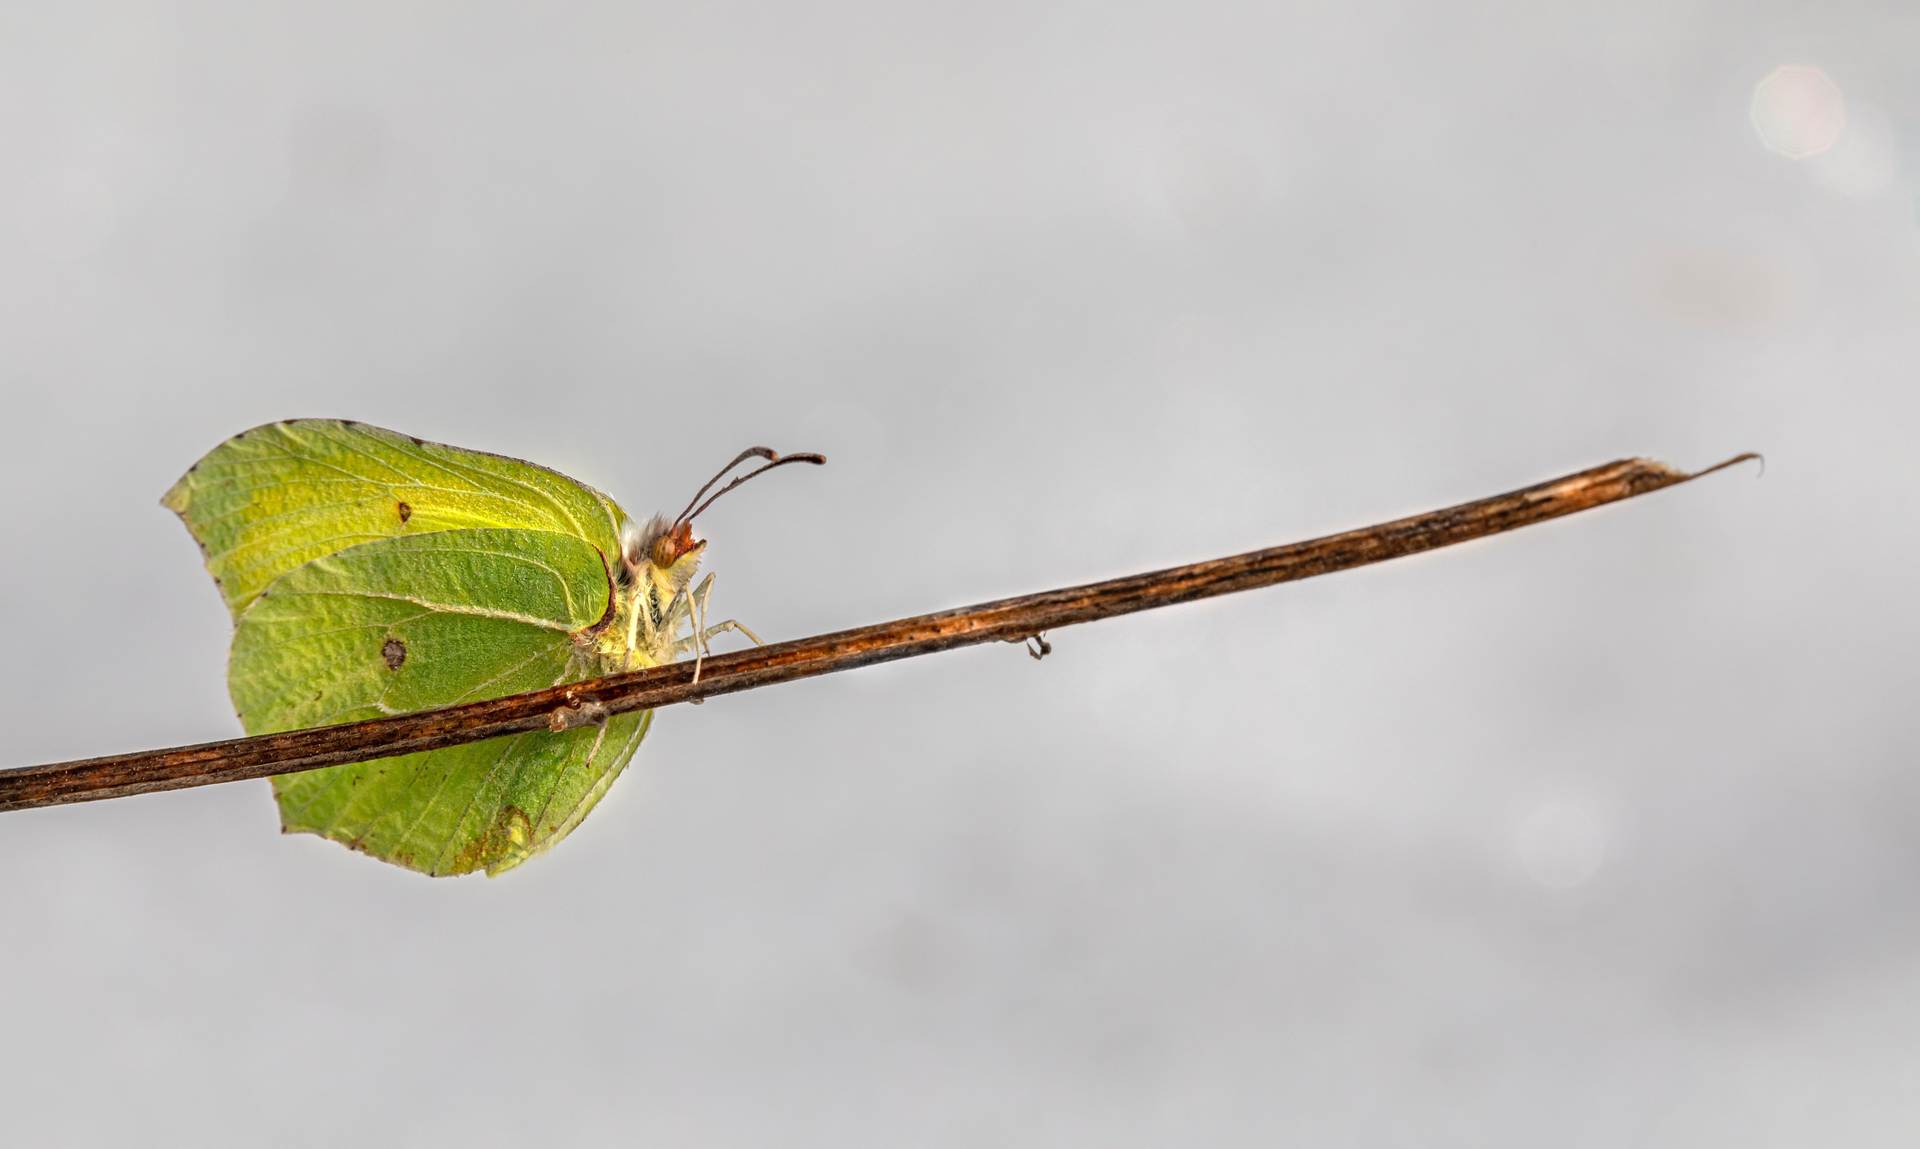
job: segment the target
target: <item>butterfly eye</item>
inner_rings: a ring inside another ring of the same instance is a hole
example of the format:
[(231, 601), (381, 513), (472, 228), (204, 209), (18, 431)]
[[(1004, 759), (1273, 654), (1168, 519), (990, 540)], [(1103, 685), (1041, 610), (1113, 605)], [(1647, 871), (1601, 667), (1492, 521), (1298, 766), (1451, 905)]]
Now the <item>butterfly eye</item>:
[(706, 544), (694, 535), (689, 523), (682, 521), (655, 538), (651, 548), (650, 556), (654, 564), (663, 569), (669, 568), (689, 555), (701, 550)]

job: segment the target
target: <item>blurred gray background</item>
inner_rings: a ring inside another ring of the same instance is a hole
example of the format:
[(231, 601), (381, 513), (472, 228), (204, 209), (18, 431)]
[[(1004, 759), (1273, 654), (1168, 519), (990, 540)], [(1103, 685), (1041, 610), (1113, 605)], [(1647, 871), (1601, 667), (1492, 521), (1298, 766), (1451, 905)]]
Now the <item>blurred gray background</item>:
[(1920, 367), (1920, 10), (1909, 3), (1332, 4), (54, 4), (0, 4), (0, 339), (5, 765), (231, 736), (222, 605), (159, 493), (232, 431), (284, 416), (341, 415), (558, 466), (645, 512), (667, 510), (745, 443), (828, 452), (832, 466), (755, 485), (707, 516), (721, 609), (778, 638), (1253, 548), (1479, 496), (1633, 453), (1693, 466), (1759, 448), (1770, 464), (1516, 535), (1277, 590), (1060, 632), (1047, 662), (998, 645), (666, 711), (627, 775), (574, 838), (505, 879), (430, 881), (308, 837), (282, 839), (264, 782), (0, 817), (0, 1106), (9, 1145), (1361, 1145), (1910, 1145), (1920, 1133), (1920, 732), (1913, 703), (1916, 369)]

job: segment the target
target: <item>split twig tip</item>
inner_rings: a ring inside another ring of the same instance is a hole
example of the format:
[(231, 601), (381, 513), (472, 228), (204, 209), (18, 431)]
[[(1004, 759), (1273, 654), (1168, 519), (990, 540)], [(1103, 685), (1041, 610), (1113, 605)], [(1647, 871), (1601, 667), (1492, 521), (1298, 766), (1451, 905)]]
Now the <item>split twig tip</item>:
[(1695, 479), (1751, 461), (1758, 463), (1757, 477), (1764, 476), (1766, 465), (1764, 455), (1758, 452), (1746, 451), (1692, 474), (1688, 478)]

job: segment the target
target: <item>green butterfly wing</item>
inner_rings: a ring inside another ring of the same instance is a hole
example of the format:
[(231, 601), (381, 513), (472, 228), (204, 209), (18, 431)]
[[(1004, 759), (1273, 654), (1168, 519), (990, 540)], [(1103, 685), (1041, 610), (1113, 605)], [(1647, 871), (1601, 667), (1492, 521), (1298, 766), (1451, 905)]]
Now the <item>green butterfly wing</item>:
[(304, 419), (270, 424), (235, 435), (196, 463), (167, 493), (162, 503), (179, 514), (203, 549), (208, 567), (235, 618), (274, 579), (315, 558), (364, 542), (451, 529), (506, 527), (553, 531), (578, 537), (610, 556), (617, 555), (620, 524), (627, 517), (609, 497), (561, 474), (520, 460), (438, 444), (351, 421)]
[[(581, 680), (606, 669), (591, 634), (609, 618), (614, 585), (609, 563), (624, 514), (609, 499), (552, 471), (354, 424), (298, 420), (258, 429), (224, 443), (187, 474), (167, 496), (202, 547), (237, 621), (228, 669), (230, 693), (248, 733), (265, 733), (413, 711)], [(581, 821), (632, 757), (651, 720), (646, 711), (556, 733), (542, 730), (477, 744), (274, 778), (284, 830), (318, 834), (390, 862), (430, 874), (500, 873), (561, 839)]]
[[(345, 722), (535, 689), (586, 676), (585, 656), (573, 637), (605, 616), (609, 585), (603, 562), (594, 547), (569, 535), (527, 530), (458, 530), (364, 544), (304, 564), (278, 579), (243, 612), (236, 627), (229, 667), (229, 691), (251, 734)], [(388, 861), (436, 875), (505, 870), (562, 837), (581, 820), (629, 759), (647, 728), (643, 713), (559, 733), (536, 731), (501, 740), (278, 777), (273, 780), (285, 830), (317, 833)]]

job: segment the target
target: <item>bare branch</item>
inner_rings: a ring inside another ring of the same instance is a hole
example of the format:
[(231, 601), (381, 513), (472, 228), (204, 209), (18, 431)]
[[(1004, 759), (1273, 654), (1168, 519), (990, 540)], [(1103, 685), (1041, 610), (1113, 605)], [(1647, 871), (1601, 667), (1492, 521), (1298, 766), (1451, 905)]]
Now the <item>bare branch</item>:
[(1691, 475), (1644, 458), (1622, 460), (1496, 496), (1344, 533), (1174, 568), (993, 602), (709, 657), (696, 686), (690, 661), (497, 699), (364, 722), (0, 771), (0, 810), (56, 805), (281, 774), (452, 746), (544, 728), (557, 729), (619, 713), (670, 705), (974, 644), (1033, 639), (1036, 658), (1049, 649), (1039, 635), (1065, 626), (1335, 572), (1493, 535), (1676, 485), (1758, 456), (1746, 453)]

